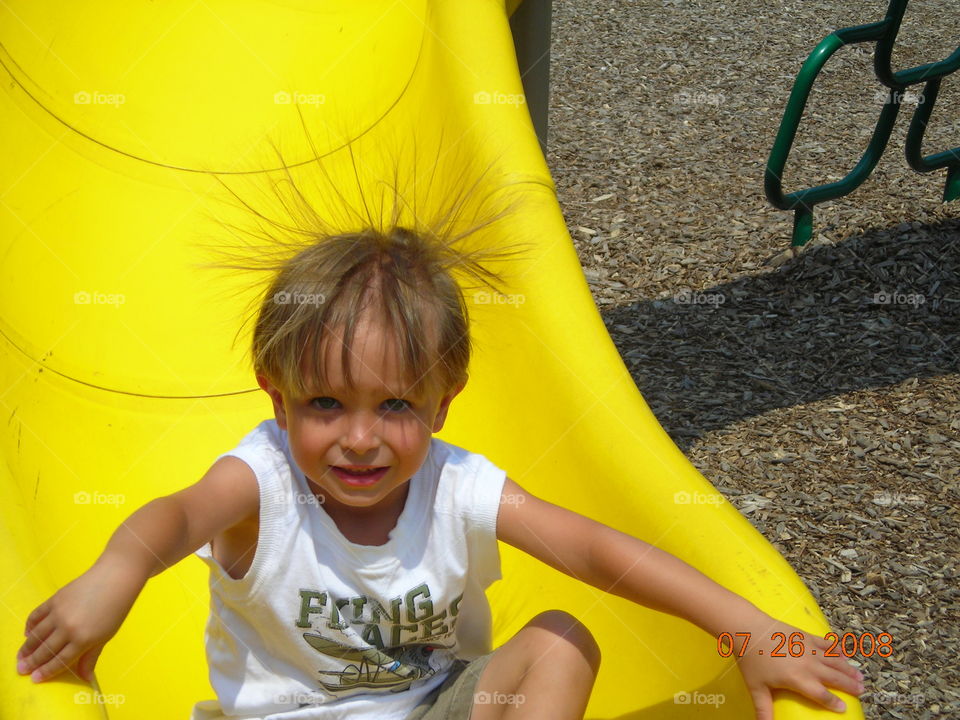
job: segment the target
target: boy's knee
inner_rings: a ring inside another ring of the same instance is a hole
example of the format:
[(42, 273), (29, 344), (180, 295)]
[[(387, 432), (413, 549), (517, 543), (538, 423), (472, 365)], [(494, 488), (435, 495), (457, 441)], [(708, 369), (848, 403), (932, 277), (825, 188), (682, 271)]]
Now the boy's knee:
[(600, 649), (590, 630), (581, 622), (569, 613), (559, 610), (550, 610), (539, 614), (529, 622), (527, 626), (543, 629), (573, 645), (587, 661), (595, 673), (599, 668), (601, 657)]

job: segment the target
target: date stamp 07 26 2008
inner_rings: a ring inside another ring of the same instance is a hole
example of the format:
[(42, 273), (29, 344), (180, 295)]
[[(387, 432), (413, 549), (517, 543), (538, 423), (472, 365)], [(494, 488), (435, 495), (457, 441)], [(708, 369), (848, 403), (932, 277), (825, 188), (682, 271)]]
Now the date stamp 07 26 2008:
[[(823, 650), (822, 654), (827, 657), (844, 657), (851, 658), (855, 656), (870, 657), (875, 654), (884, 658), (892, 656), (892, 636), (885, 632), (875, 635), (869, 632), (859, 633), (846, 632), (842, 636), (830, 631), (823, 638), (828, 641), (833, 641), (830, 647)], [(817, 655), (819, 650), (814, 647), (808, 648), (804, 641), (804, 633), (791, 633), (788, 638), (784, 633), (777, 632), (770, 635), (770, 641), (778, 641), (777, 645), (768, 655), (772, 657), (798, 657), (806, 654)], [(732, 657), (735, 647), (734, 636), (745, 639), (737, 653), (737, 657), (743, 657), (746, 652), (750, 641), (751, 633), (747, 632), (730, 633), (722, 631), (717, 637), (718, 654), (723, 657)], [(757, 654), (763, 654), (763, 649), (759, 649)]]

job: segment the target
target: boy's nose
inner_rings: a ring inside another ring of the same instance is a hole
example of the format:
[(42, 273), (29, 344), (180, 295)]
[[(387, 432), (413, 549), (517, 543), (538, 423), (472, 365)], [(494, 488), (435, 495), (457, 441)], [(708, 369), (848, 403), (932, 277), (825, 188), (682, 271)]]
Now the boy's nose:
[(380, 442), (378, 422), (376, 417), (365, 413), (357, 413), (349, 418), (340, 444), (346, 449), (360, 455), (379, 446)]

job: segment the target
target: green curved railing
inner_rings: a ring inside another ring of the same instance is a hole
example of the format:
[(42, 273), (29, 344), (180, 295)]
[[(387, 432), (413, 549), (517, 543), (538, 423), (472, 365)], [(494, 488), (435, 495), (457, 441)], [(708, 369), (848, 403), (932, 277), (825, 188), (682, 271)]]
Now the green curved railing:
[[(943, 201), (960, 198), (960, 146), (928, 156), (922, 156), (922, 142), (943, 78), (960, 68), (960, 46), (944, 60), (894, 72), (891, 66), (892, 51), (909, 0), (890, 0), (885, 19), (879, 22), (839, 29), (822, 40), (811, 53), (798, 73), (767, 163), (764, 179), (765, 196), (778, 209), (795, 211), (792, 246), (803, 246), (812, 236), (813, 209), (816, 204), (847, 195), (861, 185), (874, 169), (885, 149), (907, 87), (924, 82), (925, 86), (912, 119), (905, 145), (905, 153), (909, 165), (918, 172), (929, 172), (943, 168), (948, 169)], [(877, 77), (889, 90), (868, 147), (857, 164), (842, 180), (784, 194), (782, 184), (783, 172), (814, 81), (829, 58), (843, 45), (875, 41), (874, 69)]]

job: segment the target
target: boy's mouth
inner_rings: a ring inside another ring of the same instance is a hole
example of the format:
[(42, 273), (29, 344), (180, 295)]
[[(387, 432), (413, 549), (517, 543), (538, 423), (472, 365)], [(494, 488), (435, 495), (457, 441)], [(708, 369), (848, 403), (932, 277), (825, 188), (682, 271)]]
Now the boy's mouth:
[(390, 467), (374, 466), (331, 466), (331, 469), (338, 478), (349, 485), (362, 487), (372, 485), (382, 478)]

